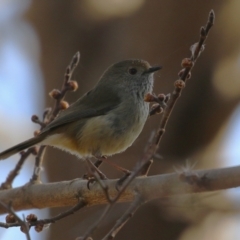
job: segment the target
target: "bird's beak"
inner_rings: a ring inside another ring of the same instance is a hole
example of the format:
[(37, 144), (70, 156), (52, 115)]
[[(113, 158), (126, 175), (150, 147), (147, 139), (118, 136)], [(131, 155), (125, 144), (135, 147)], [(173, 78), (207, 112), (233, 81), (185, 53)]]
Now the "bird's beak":
[(162, 69), (162, 66), (154, 66), (152, 67), (151, 67), (144, 72), (144, 74), (147, 74), (152, 73), (161, 69)]

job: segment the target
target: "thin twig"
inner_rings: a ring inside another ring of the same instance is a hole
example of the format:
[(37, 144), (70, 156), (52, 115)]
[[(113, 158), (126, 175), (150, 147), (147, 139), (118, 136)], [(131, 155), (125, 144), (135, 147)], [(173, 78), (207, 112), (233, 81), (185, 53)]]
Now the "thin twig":
[[(161, 110), (160, 106), (156, 106), (150, 111), (150, 115), (154, 114), (157, 112), (161, 113), (163, 111), (163, 115), (160, 123), (158, 129), (155, 134), (154, 141), (149, 147), (143, 156), (141, 161), (145, 162), (149, 162), (147, 169), (148, 172), (149, 170), (153, 156), (155, 155), (159, 147), (160, 142), (165, 131), (166, 127), (168, 121), (172, 111), (178, 99), (181, 95), (181, 93), (186, 84), (186, 82), (191, 76), (191, 71), (196, 61), (204, 49), (204, 44), (210, 30), (214, 23), (215, 17), (214, 11), (212, 9), (209, 14), (208, 21), (205, 27), (201, 27), (200, 32), (200, 37), (199, 42), (192, 45), (190, 49), (192, 54), (190, 58), (186, 58), (182, 60), (182, 66), (184, 67), (179, 73), (180, 79), (176, 80), (174, 86), (175, 84), (175, 88), (171, 96), (167, 94), (167, 104), (165, 108)], [(150, 94), (146, 95), (146, 101), (151, 101), (157, 102), (158, 98)]]
[(26, 229), (25, 235), (26, 235), (27, 240), (31, 240), (30, 233), (29, 232), (30, 228), (27, 222), (26, 222), (24, 214), (23, 215), (23, 220), (22, 221), (24, 225), (23, 226), (24, 231)]
[(99, 225), (100, 223), (106, 216), (111, 209), (113, 205), (114, 204), (110, 204), (106, 206), (102, 214), (94, 224), (92, 224), (92, 225), (87, 231), (84, 235), (85, 236), (80, 237), (81, 240), (87, 240), (89, 237)]
[(118, 219), (116, 223), (113, 227), (102, 240), (110, 240), (115, 238), (117, 234), (123, 227), (134, 214), (137, 210), (143, 203), (143, 199), (141, 199), (140, 195), (137, 195), (134, 201), (129, 208), (122, 216), (122, 217)]
[[(31, 221), (28, 222), (28, 226), (29, 228), (33, 226), (42, 226), (43, 229), (44, 225), (54, 223), (68, 216), (73, 214), (80, 209), (86, 206), (86, 202), (81, 199), (78, 204), (68, 210), (57, 215), (51, 218), (37, 220)], [(4, 223), (0, 222), (0, 226), (5, 228), (22, 226), (22, 222), (21, 221), (20, 223), (19, 218), (16, 218), (18, 221), (13, 223)], [(12, 211), (14, 212), (13, 210), (9, 209), (4, 203), (0, 202), (0, 203), (8, 212), (14, 215), (14, 216), (16, 215), (15, 213), (13, 214)]]
[(41, 183), (40, 178), (41, 167), (43, 162), (44, 155), (46, 148), (46, 146), (40, 146), (40, 148), (39, 148), (37, 156), (36, 155), (35, 161), (34, 170), (31, 178), (29, 182), (32, 184)]
[(4, 203), (0, 201), (0, 205), (6, 209), (10, 214), (12, 214), (18, 223), (18, 227), (19, 226), (21, 227), (21, 231), (24, 233), (25, 233), (27, 240), (31, 240), (29, 233), (29, 226), (27, 222), (26, 223), (25, 218), (23, 214), (23, 220), (17, 215), (12, 207), (11, 202), (7, 205)]
[(204, 49), (204, 43), (210, 30), (214, 23), (215, 17), (214, 12), (212, 9), (209, 14), (208, 21), (206, 25), (206, 27), (202, 27), (200, 33), (200, 38), (198, 43), (194, 44), (191, 48), (192, 54), (190, 58), (183, 59), (182, 64), (183, 68), (179, 73), (180, 80), (175, 81), (175, 88), (171, 96), (165, 109), (164, 110), (162, 118), (157, 131), (156, 131), (154, 143), (149, 147), (148, 151), (144, 155), (142, 159), (143, 162), (146, 162), (150, 160), (154, 155), (158, 149), (161, 140), (166, 128), (166, 126), (172, 111), (177, 101), (180, 96), (182, 91), (185, 86), (186, 81), (191, 77), (191, 71), (196, 61), (200, 55), (200, 54)]
[[(65, 75), (65, 77), (60, 91), (55, 89), (50, 92), (50, 96), (56, 100), (55, 103), (54, 107), (51, 112), (49, 108), (44, 111), (43, 117), (43, 121), (40, 121), (38, 117), (35, 115), (32, 116), (32, 121), (41, 125), (41, 131), (48, 124), (55, 119), (59, 112), (64, 109), (68, 107), (68, 103), (64, 101), (63, 101), (67, 91), (76, 91), (78, 87), (77, 82), (71, 80), (72, 75), (75, 69), (79, 62), (80, 58), (80, 54), (78, 51), (73, 57), (69, 65), (66, 70)], [(40, 183), (40, 172), (44, 157), (46, 146), (41, 146), (36, 157), (35, 162), (34, 170), (32, 176), (30, 180), (30, 183)]]
[(79, 62), (80, 58), (80, 52), (77, 52), (73, 57), (69, 65), (66, 70), (65, 75), (64, 81), (57, 99), (56, 100), (54, 107), (49, 120), (51, 122), (58, 114), (61, 109), (59, 109), (60, 104), (61, 106), (61, 101), (63, 100), (65, 96), (67, 91), (71, 90), (75, 91), (77, 88), (71, 89), (72, 86), (70, 85), (72, 84), (71, 79), (73, 73), (75, 69)]
[(32, 154), (36, 155), (36, 148), (29, 148), (28, 150), (24, 152), (24, 151), (20, 153), (21, 155), (21, 156), (14, 169), (12, 170), (11, 170), (6, 179), (5, 182), (2, 183), (0, 189), (8, 189), (12, 188), (12, 184), (14, 180), (19, 173), (25, 161), (28, 157), (31, 153)]
[(73, 207), (68, 210), (57, 215), (51, 218), (44, 219), (38, 220), (34, 222), (29, 222), (30, 226), (35, 226), (39, 224), (43, 224), (44, 225), (52, 223), (55, 223), (57, 221), (61, 220), (61, 219), (73, 214), (77, 211), (86, 206), (86, 202), (82, 200), (80, 200), (78, 204), (77, 204)]
[[(141, 172), (140, 173), (141, 176), (147, 176), (149, 172), (153, 162), (153, 160), (152, 159), (148, 160), (148, 163), (143, 167)], [(153, 144), (155, 132), (153, 131), (152, 131), (149, 137), (148, 141), (144, 150), (143, 156), (145, 156), (145, 153), (146, 155), (151, 145)]]

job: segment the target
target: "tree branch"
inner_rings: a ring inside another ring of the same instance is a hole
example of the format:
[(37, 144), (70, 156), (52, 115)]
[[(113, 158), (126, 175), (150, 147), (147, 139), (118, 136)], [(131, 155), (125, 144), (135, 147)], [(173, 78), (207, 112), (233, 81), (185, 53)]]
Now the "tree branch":
[[(226, 168), (207, 170), (202, 170), (180, 173), (165, 174), (147, 177), (139, 177), (133, 180), (132, 182), (119, 198), (118, 202), (132, 202), (134, 199), (137, 191), (146, 202), (154, 199), (172, 196), (174, 195), (214, 191), (238, 187), (240, 186), (240, 166)], [(37, 208), (41, 209), (44, 208), (70, 206), (76, 205), (80, 201), (86, 203), (86, 206), (105, 204), (109, 203), (100, 185), (96, 184), (92, 185), (90, 191), (87, 187), (87, 181), (80, 179), (74, 179), (76, 180), (60, 182), (35, 185), (30, 184), (20, 187), (12, 189), (4, 190), (0, 192), (0, 201), (7, 204), (11, 201), (15, 211)], [(108, 192), (110, 197), (115, 197), (118, 193), (115, 187), (118, 180), (103, 180), (108, 187)], [(0, 214), (8, 212), (4, 208), (0, 207)]]

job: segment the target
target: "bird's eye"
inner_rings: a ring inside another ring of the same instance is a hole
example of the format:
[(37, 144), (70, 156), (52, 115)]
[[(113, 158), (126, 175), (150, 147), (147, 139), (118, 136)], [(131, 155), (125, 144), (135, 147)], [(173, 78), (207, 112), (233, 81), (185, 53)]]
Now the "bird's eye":
[(135, 68), (129, 68), (128, 72), (132, 75), (135, 75), (137, 73), (137, 69)]

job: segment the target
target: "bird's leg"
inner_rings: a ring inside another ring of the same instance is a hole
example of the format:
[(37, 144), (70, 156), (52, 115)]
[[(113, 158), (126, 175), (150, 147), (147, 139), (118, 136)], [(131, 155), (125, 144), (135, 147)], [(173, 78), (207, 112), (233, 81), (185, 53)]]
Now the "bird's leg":
[(90, 184), (92, 184), (96, 182), (96, 177), (95, 173), (97, 173), (99, 176), (101, 180), (103, 180), (107, 179), (106, 175), (101, 172), (89, 159), (86, 159), (85, 163), (86, 163), (88, 171), (88, 173), (83, 176), (83, 178), (88, 180), (87, 185), (88, 189), (90, 189)]
[(120, 166), (116, 164), (111, 161), (108, 160), (107, 157), (103, 156), (102, 155), (101, 160), (107, 163), (119, 171), (123, 172), (125, 174), (117, 181), (116, 185), (116, 189), (119, 191), (121, 186), (131, 173), (132, 172), (127, 169), (123, 168)]
[[(97, 168), (98, 169), (102, 163), (102, 161), (99, 157), (95, 162), (94, 165), (91, 161), (91, 165), (92, 164), (96, 167), (93, 169)], [(88, 173), (86, 173), (81, 177), (84, 179), (88, 179), (93, 177), (89, 175), (89, 171)]]
[[(124, 174), (124, 176), (120, 178), (116, 186), (117, 190), (119, 188), (128, 177), (131, 173), (131, 171), (120, 166), (107, 159), (107, 157), (105, 156), (100, 156), (102, 157), (96, 156), (97, 160), (94, 164), (90, 161), (88, 160), (91, 165), (92, 169), (98, 173), (101, 179), (106, 179), (106, 176), (97, 168), (103, 163), (101, 162), (105, 162), (107, 163), (113, 167), (117, 170), (123, 172)], [(92, 183), (96, 182), (95, 181), (94, 175), (89, 172), (85, 174), (84, 173), (83, 178), (88, 180), (88, 186)]]
[(106, 175), (99, 170), (96, 165), (92, 163), (89, 159), (86, 159), (86, 161), (88, 173), (83, 176), (83, 178), (89, 180), (89, 181), (93, 181), (94, 177), (94, 174), (92, 173), (96, 172), (102, 180), (107, 179)]
[(102, 162), (101, 158), (98, 158), (95, 162), (94, 164), (96, 168), (99, 168), (103, 161)]
[[(151, 160), (150, 160), (146, 162), (137, 176), (147, 176), (151, 166), (153, 162), (152, 158)], [(122, 185), (129, 176), (131, 173), (131, 171), (128, 171), (128, 173), (125, 173), (124, 176), (123, 176), (117, 181), (116, 186), (116, 188), (119, 192)]]
[(107, 163), (119, 171), (123, 172), (125, 175), (129, 175), (131, 174), (131, 170), (130, 172), (129, 170), (122, 167), (116, 164), (109, 160), (108, 160), (106, 156), (102, 156), (99, 160), (103, 161)]

